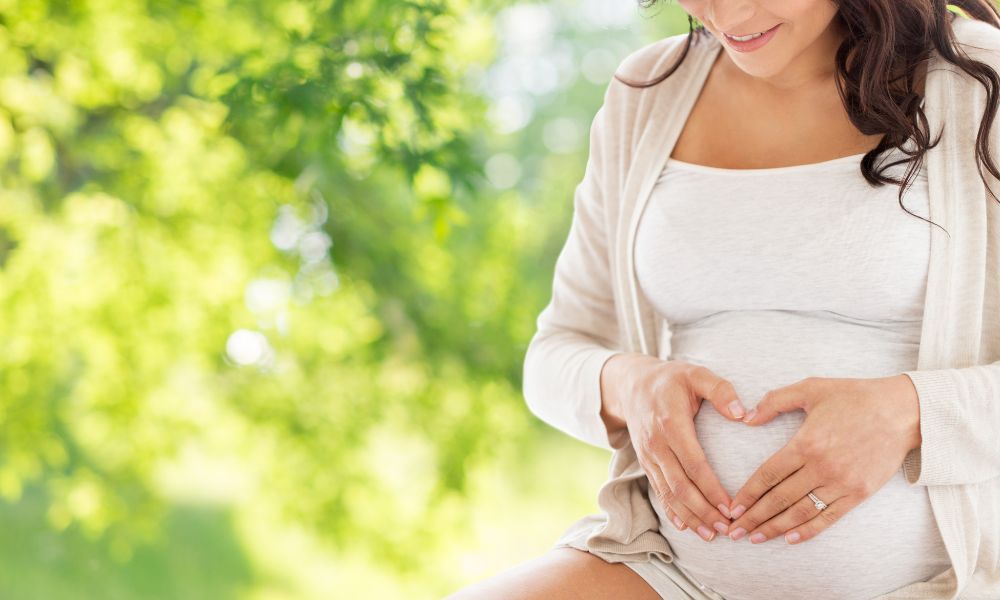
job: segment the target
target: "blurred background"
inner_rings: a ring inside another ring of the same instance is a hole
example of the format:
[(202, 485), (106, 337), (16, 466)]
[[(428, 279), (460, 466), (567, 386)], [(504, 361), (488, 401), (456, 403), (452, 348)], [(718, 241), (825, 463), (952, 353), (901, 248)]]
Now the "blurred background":
[(584, 173), (590, 124), (618, 61), (643, 44), (688, 30), (687, 17), (674, 3), (644, 9), (634, 0), (520, 2), (455, 0), (176, 0), (0, 0), (0, 599), (147, 599), (436, 598), (545, 552), (569, 524), (594, 510), (611, 454), (576, 441), (531, 416), (521, 396), (521, 368), (537, 315), (549, 300), (555, 259), (569, 230), (573, 191)]

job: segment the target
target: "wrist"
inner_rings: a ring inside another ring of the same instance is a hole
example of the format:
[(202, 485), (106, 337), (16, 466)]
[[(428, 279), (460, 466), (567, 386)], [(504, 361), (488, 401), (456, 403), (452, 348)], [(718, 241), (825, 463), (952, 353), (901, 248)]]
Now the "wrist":
[(625, 365), (629, 362), (629, 353), (619, 353), (611, 356), (602, 367), (600, 378), (601, 398), (601, 408), (600, 415), (609, 433), (625, 428), (627, 424), (625, 416), (618, 391)]
[(919, 397), (916, 387), (906, 373), (887, 378), (888, 382), (893, 386), (894, 393), (890, 396), (898, 401), (897, 412), (907, 434), (907, 449), (911, 450), (920, 447), (922, 443), (922, 437), (920, 427), (920, 414)]

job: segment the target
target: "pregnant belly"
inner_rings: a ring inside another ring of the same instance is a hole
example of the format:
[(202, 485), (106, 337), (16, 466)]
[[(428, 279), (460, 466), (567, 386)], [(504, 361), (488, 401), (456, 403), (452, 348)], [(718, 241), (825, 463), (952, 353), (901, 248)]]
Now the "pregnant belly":
[[(723, 595), (728, 600), (771, 600), (775, 598), (807, 598), (814, 600), (866, 599), (925, 580), (947, 569), (950, 565), (924, 486), (910, 486), (901, 470), (878, 491), (812, 539), (792, 546), (786, 543), (781, 534), (760, 544), (751, 544), (747, 536), (735, 542), (723, 534), (706, 543), (690, 528), (679, 532), (666, 518), (661, 504), (654, 498), (650, 499), (660, 518), (660, 529), (673, 549), (676, 563), (700, 583)], [(806, 416), (802, 411), (782, 414), (766, 425), (754, 427), (730, 421), (719, 415), (710, 403), (704, 402), (695, 419), (696, 431), (709, 463), (731, 498), (757, 468), (794, 436)], [(753, 398), (741, 396), (748, 409), (756, 405), (760, 395)]]

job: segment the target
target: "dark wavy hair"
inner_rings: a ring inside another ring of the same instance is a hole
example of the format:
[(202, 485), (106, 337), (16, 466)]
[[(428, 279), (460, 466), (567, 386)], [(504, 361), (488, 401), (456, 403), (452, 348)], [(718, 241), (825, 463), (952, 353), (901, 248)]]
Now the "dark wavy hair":
[[(982, 169), (982, 165), (996, 178), (1000, 179), (1000, 171), (993, 162), (989, 149), (989, 133), (997, 110), (1000, 76), (987, 64), (970, 58), (956, 46), (951, 24), (956, 15), (948, 6), (956, 7), (970, 18), (986, 22), (1000, 29), (1000, 14), (994, 0), (843, 0), (834, 0), (839, 9), (836, 16), (846, 34), (835, 55), (837, 88), (852, 124), (865, 135), (884, 134), (879, 144), (863, 156), (861, 163), (862, 176), (874, 187), (889, 183), (900, 185), (898, 201), (903, 210), (914, 216), (902, 203), (902, 196), (923, 163), (924, 154), (940, 142), (940, 136), (931, 143), (928, 121), (920, 104), (922, 97), (916, 92), (915, 77), (918, 65), (929, 60), (932, 46), (947, 61), (957, 66), (980, 82), (987, 91), (987, 109), (982, 117), (976, 143), (976, 157), (980, 164), (979, 173), (994, 200), (1000, 201), (990, 188)], [(661, 83), (680, 66), (692, 45), (713, 34), (688, 14), (689, 31), (684, 49), (678, 61), (661, 75), (648, 82), (629, 81), (615, 74), (615, 79), (630, 87), (645, 88)], [(909, 157), (889, 163), (876, 173), (875, 160), (888, 148), (897, 148)], [(903, 181), (886, 176), (882, 173), (890, 167), (909, 162)], [(641, 8), (648, 8), (656, 4), (659, 0), (638, 0)], [(903, 146), (912, 137), (917, 148), (909, 152)]]

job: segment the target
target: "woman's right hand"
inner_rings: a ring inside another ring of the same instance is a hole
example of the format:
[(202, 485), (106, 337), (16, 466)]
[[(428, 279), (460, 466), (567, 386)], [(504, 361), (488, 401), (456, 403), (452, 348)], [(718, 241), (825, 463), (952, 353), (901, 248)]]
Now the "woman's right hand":
[(746, 411), (739, 401), (733, 385), (703, 366), (682, 361), (668, 361), (642, 354), (628, 354), (625, 362), (615, 369), (617, 375), (604, 392), (616, 396), (609, 399), (619, 410), (626, 425), (640, 464), (646, 473), (654, 493), (665, 509), (667, 516), (680, 531), (690, 527), (707, 541), (712, 541), (717, 533), (727, 533), (730, 521), (728, 507), (732, 501), (711, 468), (695, 433), (694, 420), (703, 400), (707, 399), (720, 414), (734, 421), (741, 421)]

